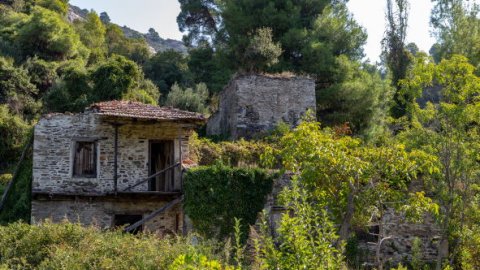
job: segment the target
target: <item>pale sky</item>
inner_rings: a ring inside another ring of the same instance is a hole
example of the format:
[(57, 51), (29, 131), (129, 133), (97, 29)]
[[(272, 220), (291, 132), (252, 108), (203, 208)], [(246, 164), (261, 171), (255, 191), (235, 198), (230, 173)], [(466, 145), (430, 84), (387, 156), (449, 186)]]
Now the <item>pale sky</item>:
[[(81, 8), (93, 9), (99, 13), (106, 10), (112, 21), (122, 26), (125, 25), (131, 28), (144, 33), (152, 26), (162, 38), (168, 38), (181, 40), (182, 34), (178, 29), (176, 18), (180, 10), (179, 4), (177, 0), (70, 0), (70, 3)], [(386, 0), (349, 0), (348, 7), (353, 13), (356, 19), (361, 25), (367, 29), (368, 35), (368, 41), (365, 47), (365, 52), (368, 58), (373, 62), (377, 61), (381, 52), (381, 47), (380, 43), (383, 37), (385, 26), (385, 10)], [(428, 52), (434, 41), (430, 34), (429, 16), (432, 5), (431, 0), (411, 0), (411, 6), (407, 42), (415, 42), (421, 50)]]

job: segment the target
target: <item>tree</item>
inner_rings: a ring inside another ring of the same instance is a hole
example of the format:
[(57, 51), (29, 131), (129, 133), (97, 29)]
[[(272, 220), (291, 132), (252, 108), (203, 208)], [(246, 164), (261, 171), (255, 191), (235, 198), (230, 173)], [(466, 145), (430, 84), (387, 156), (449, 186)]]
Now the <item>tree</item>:
[(188, 65), (188, 69), (192, 76), (194, 83), (200, 83), (202, 82), (206, 84), (211, 93), (217, 93), (221, 91), (230, 79), (233, 72), (224, 54), (220, 52), (215, 52), (208, 42), (204, 42), (196, 47), (189, 50)]
[(106, 28), (98, 16), (94, 11), (90, 11), (87, 15), (84, 21), (74, 21), (75, 25), (76, 31), (79, 35), (82, 42), (86, 47), (90, 49), (89, 63), (94, 63), (104, 59), (107, 53), (107, 47), (105, 38), (106, 32)]
[(53, 62), (49, 62), (38, 58), (39, 57), (29, 58), (23, 65), (23, 66), (27, 71), (30, 78), (30, 82), (35, 85), (39, 92), (35, 94), (35, 97), (39, 98), (43, 96), (47, 91), (54, 83), (58, 76), (56, 72), (57, 67), (57, 63)]
[(336, 62), (337, 70), (335, 75), (339, 77), (334, 79), (339, 82), (317, 92), (317, 113), (324, 124), (331, 126), (347, 123), (349, 127), (354, 134), (362, 134), (367, 139), (371, 139), (382, 132), (385, 127), (384, 121), (393, 92), (388, 80), (383, 80), (380, 76), (380, 74), (376, 67), (367, 64), (361, 65), (359, 63), (348, 60), (346, 57), (338, 57)]
[(424, 87), (437, 83), (441, 86), (441, 100), (439, 104), (429, 104), (424, 108), (415, 105), (410, 108), (414, 121), (412, 127), (401, 133), (400, 137), (406, 143), (407, 147), (421, 149), (437, 157), (436, 172), (430, 180), (430, 187), (436, 201), (441, 207), (439, 223), (442, 232), (436, 268), (440, 270), (444, 259), (448, 259), (451, 264), (460, 250), (471, 241), (460, 233), (470, 229), (475, 233), (478, 211), (475, 202), (480, 193), (476, 188), (480, 183), (480, 175), (478, 154), (480, 150), (478, 124), (479, 126), (480, 106), (478, 97), (480, 93), (480, 78), (474, 74), (475, 69), (464, 56), (455, 55), (450, 59), (445, 59), (435, 66), (430, 59), (424, 56), (418, 60), (416, 64), (409, 72), (407, 79), (401, 82), (404, 91), (415, 98), (421, 94)]
[(207, 113), (208, 111), (206, 103), (209, 95), (208, 90), (205, 84), (201, 83), (196, 85), (194, 89), (190, 88), (182, 89), (178, 84), (174, 84), (171, 90), (168, 94), (165, 105), (170, 106), (184, 110), (195, 112), (203, 113)]
[(436, 61), (439, 62), (444, 58), (448, 58), (455, 54), (460, 54), (466, 56), (472, 64), (477, 68), (480, 63), (480, 20), (478, 17), (480, 11), (480, 7), (476, 3), (472, 3), (462, 0), (433, 0), (435, 4), (431, 16), (431, 23), (434, 28), (434, 33), (437, 39), (437, 43), (432, 47)]
[(112, 21), (111, 20), (108, 14), (106, 13), (108, 12), (101, 12), (100, 15), (100, 17), (99, 17), (103, 24), (107, 25), (108, 24)]
[(17, 115), (10, 113), (8, 106), (4, 104), (0, 104), (0, 133), (2, 136), (2, 140), (0, 140), (0, 166), (4, 166), (5, 163), (12, 162), (16, 161), (21, 151), (21, 147), (27, 134), (29, 126), (22, 118)]
[(61, 16), (65, 16), (67, 14), (68, 10), (68, 0), (35, 0), (35, 4), (44, 8), (48, 9), (57, 13), (61, 15)]
[(399, 81), (405, 78), (407, 70), (410, 64), (410, 54), (406, 48), (405, 41), (407, 33), (409, 5), (408, 0), (387, 0), (387, 12), (386, 17), (388, 22), (384, 40), (382, 42), (384, 53), (385, 62), (390, 72), (392, 79), (392, 85), (396, 90), (393, 97), (394, 104), (391, 110), (392, 117), (399, 118), (406, 115), (407, 111), (406, 112), (407, 103), (411, 103), (415, 101), (400, 96), (400, 88)]
[(60, 66), (58, 70), (59, 78), (55, 81), (54, 85), (50, 88), (45, 97), (45, 104), (48, 111), (61, 112), (79, 112), (89, 105), (89, 104), (92, 99), (92, 87), (89, 74), (83, 63), (76, 61), (72, 61)]
[(13, 66), (13, 60), (0, 57), (0, 104), (8, 106), (10, 112), (25, 118), (26, 119), (32, 119), (36, 116), (40, 109), (40, 105), (35, 98), (38, 93), (38, 89), (30, 82), (30, 78), (26, 70), (22, 68)]
[(245, 52), (242, 66), (246, 68), (248, 72), (249, 71), (256, 71), (265, 70), (279, 62), (278, 58), (279, 58), (282, 53), (281, 44), (273, 42), (272, 31), (270, 28), (260, 28), (255, 31), (251, 38), (250, 43), (247, 47)]
[(106, 30), (106, 41), (108, 48), (108, 54), (111, 55), (116, 54), (124, 56), (132, 60), (141, 65), (143, 65), (150, 57), (150, 51), (145, 39), (141, 38), (127, 38), (124, 34), (122, 30), (119, 26), (112, 24), (108, 24)]
[[(353, 62), (360, 62), (363, 56), (363, 49), (367, 36), (363, 28), (357, 23), (349, 12), (344, 1), (316, 0), (291, 1), (287, 0), (263, 1), (258, 0), (223, 1), (181, 0), (181, 14), (176, 18), (181, 31), (189, 32), (184, 38), (187, 45), (199, 45), (200, 49), (192, 49), (193, 55), (189, 66), (193, 73), (204, 77), (206, 72), (201, 72), (203, 66), (214, 67), (220, 62), (218, 70), (212, 73), (218, 76), (205, 82), (213, 92), (217, 92), (221, 83), (226, 84), (231, 74), (236, 71), (248, 71), (277, 73), (286, 71), (311, 75), (316, 78), (317, 92), (342, 84), (344, 77), (339, 75), (345, 58)], [(213, 61), (197, 61), (196, 57), (204, 59), (213, 59)], [(344, 96), (334, 101), (342, 104)], [(259, 36), (258, 29), (272, 29), (264, 30)], [(265, 55), (258, 53), (261, 47)], [(329, 115), (330, 119), (335, 119), (334, 115)], [(374, 109), (367, 107), (365, 109), (369, 111)], [(364, 86), (357, 91), (362, 92)], [(260, 39), (263, 45), (259, 46)], [(331, 90), (323, 93), (332, 93)], [(335, 122), (334, 125), (343, 123)], [(198, 64), (200, 68), (193, 66)]]
[(128, 91), (137, 87), (142, 75), (140, 68), (132, 61), (122, 56), (115, 55), (104, 62), (98, 64), (93, 70), (90, 79), (94, 82), (93, 91), (94, 99), (97, 101), (103, 101), (107, 100), (120, 99), (122, 95), (128, 92)]
[(334, 224), (326, 206), (321, 202), (315, 204), (311, 202), (317, 200), (311, 196), (315, 195), (305, 189), (298, 179), (294, 176), (291, 187), (285, 188), (281, 193), (282, 204), (286, 206), (286, 212), (295, 213), (294, 215), (284, 214), (279, 222), (278, 233), (278, 237), (273, 240), (270, 228), (271, 224), (268, 224), (264, 215), (261, 219), (260, 230), (258, 234), (254, 229), (252, 235), (252, 240), (254, 249), (253, 258), (253, 269), (344, 269), (346, 267), (342, 253), (342, 249), (334, 246), (338, 238)]
[(29, 19), (18, 29), (18, 33), (15, 39), (19, 46), (24, 58), (36, 56), (42, 59), (49, 60), (64, 60), (77, 57), (85, 58), (88, 54), (88, 50), (81, 44), (79, 36), (69, 24), (58, 14), (52, 11), (39, 7), (35, 7)]
[[(361, 140), (335, 133), (328, 129), (321, 130), (318, 122), (302, 122), (299, 126), (284, 135), (280, 140), (278, 150), (266, 151), (267, 161), (273, 162), (272, 157), (279, 157), (284, 169), (292, 172), (311, 197), (310, 204), (320, 206), (316, 213), (321, 213), (326, 207), (332, 215), (333, 220), (338, 226), (338, 232), (339, 239), (336, 243), (337, 248), (349, 237), (351, 224), (355, 221), (363, 223), (376, 213), (374, 210), (395, 206), (399, 209), (407, 198), (413, 197), (408, 191), (408, 184), (416, 180), (417, 172), (428, 174), (431, 166), (431, 157), (421, 151), (406, 151), (403, 145), (394, 143), (375, 147), (362, 144)], [(379, 219), (383, 218), (380, 214)]]
[(160, 90), (163, 96), (166, 97), (169, 91), (175, 83), (182, 85), (188, 85), (190, 80), (188, 72), (187, 59), (182, 53), (171, 50), (168, 50), (164, 52), (159, 52), (156, 54), (145, 63), (144, 68), (146, 77), (154, 82)]

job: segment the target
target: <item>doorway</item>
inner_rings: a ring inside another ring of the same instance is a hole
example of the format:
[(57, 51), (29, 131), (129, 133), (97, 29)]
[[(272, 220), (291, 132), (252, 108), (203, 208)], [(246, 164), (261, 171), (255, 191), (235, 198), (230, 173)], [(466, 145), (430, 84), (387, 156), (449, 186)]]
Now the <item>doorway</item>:
[[(159, 141), (150, 141), (150, 148), (149, 175), (153, 175), (161, 171), (174, 165), (174, 140), (163, 140)], [(157, 191), (166, 192), (173, 191), (175, 186), (174, 183), (174, 170), (170, 169), (153, 178), (149, 180), (149, 191)]]
[[(120, 214), (114, 216), (114, 227), (117, 228), (124, 228), (129, 226), (141, 220), (142, 220), (143, 216), (141, 215), (128, 215)], [(132, 234), (136, 234), (142, 231), (144, 226), (140, 226), (131, 231)]]

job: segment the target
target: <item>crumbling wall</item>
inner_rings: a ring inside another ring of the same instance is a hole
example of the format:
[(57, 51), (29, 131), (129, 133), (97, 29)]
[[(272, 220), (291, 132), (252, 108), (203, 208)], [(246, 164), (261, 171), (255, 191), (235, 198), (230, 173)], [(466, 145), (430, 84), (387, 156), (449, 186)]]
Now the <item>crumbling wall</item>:
[(297, 125), (303, 114), (310, 109), (316, 111), (315, 88), (314, 80), (306, 77), (284, 76), (252, 75), (242, 75), (234, 78), (228, 85), (220, 95), (220, 99), (219, 110), (209, 120), (207, 127), (207, 135), (222, 135), (231, 139), (244, 138), (252, 138), (274, 128), (281, 122), (287, 123), (293, 126)]
[[(404, 216), (394, 211), (394, 209), (388, 209), (382, 220), (384, 232), (382, 237), (388, 237), (388, 240), (383, 241), (380, 250), (380, 258), (385, 266), (395, 266), (401, 263), (411, 262), (413, 254), (413, 242), (416, 237), (420, 240), (420, 248), (419, 259), (426, 264), (431, 264), (435, 263), (440, 246), (440, 230), (434, 219), (430, 216), (426, 215), (423, 221), (416, 223), (411, 223), (407, 222)], [(286, 211), (278, 200), (280, 192), (291, 183), (292, 173), (285, 173), (275, 180), (273, 184), (272, 193), (268, 195), (264, 209), (266, 212), (271, 231), (275, 237), (280, 223), (282, 216)], [(375, 258), (377, 249), (378, 237), (367, 232), (357, 231), (358, 247), (358, 259), (367, 269), (375, 267)], [(379, 233), (374, 230), (370, 233)]]

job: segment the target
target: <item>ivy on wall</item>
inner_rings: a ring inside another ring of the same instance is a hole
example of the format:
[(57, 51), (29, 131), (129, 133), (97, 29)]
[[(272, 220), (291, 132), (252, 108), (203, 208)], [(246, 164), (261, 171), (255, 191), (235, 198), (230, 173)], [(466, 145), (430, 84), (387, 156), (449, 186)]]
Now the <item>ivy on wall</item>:
[(266, 201), (267, 195), (271, 192), (273, 180), (275, 176), (261, 169), (240, 168), (230, 167), (219, 163), (211, 166), (203, 166), (192, 169), (186, 173), (184, 189), (185, 195), (184, 208), (186, 213), (192, 221), (196, 230), (207, 237), (216, 237), (221, 239), (232, 234), (234, 227), (236, 218), (241, 220), (242, 237), (248, 236), (249, 225), (253, 225), (257, 219), (257, 215), (263, 208)]

